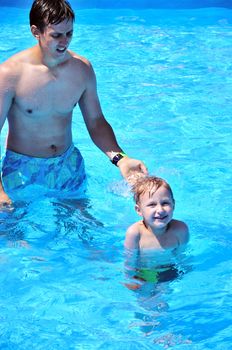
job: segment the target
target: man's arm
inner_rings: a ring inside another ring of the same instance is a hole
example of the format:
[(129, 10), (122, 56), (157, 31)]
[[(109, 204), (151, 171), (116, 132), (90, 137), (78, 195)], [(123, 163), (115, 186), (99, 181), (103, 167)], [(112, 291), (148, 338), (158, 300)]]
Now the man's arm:
[(2, 207), (5, 207), (11, 204), (12, 202), (8, 195), (5, 192), (3, 188), (2, 181), (1, 177), (0, 180), (0, 211)]
[[(80, 99), (79, 104), (86, 125), (89, 133), (93, 141), (99, 149), (100, 149), (112, 160), (112, 155), (123, 151), (118, 144), (113, 130), (109, 123), (106, 120), (101, 109), (99, 99), (97, 93), (97, 87), (95, 74), (90, 64), (88, 64), (86, 83), (86, 87)], [(147, 174), (147, 170), (145, 166), (141, 161), (127, 157), (123, 157), (122, 159), (118, 161), (117, 166), (119, 167), (123, 177), (127, 179), (131, 174), (131, 172), (137, 172)]]
[[(8, 113), (10, 108), (11, 107), (14, 96), (14, 92), (12, 75), (13, 69), (10, 64), (5, 63), (0, 65), (0, 132), (1, 132)], [(3, 186), (1, 176), (1, 171), (2, 169), (0, 167), (0, 208), (6, 205), (11, 204), (11, 200), (5, 192)]]

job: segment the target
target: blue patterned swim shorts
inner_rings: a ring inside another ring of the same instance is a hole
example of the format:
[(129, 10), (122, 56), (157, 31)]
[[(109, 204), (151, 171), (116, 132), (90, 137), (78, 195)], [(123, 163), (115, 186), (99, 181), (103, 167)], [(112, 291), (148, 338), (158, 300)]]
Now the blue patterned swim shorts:
[(86, 181), (86, 177), (83, 157), (78, 149), (72, 144), (66, 152), (59, 156), (47, 158), (40, 158), (28, 156), (16, 153), (10, 150), (6, 150), (5, 156), (3, 160), (2, 169), (2, 179), (4, 188), (7, 193), (13, 190), (25, 188), (26, 186), (34, 184), (42, 186), (48, 189), (73, 194), (80, 192), (84, 192)]

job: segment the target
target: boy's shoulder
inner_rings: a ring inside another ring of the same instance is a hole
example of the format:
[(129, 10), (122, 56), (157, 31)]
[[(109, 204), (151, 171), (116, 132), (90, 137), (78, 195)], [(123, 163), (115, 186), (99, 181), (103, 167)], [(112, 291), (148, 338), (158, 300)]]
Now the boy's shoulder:
[(189, 240), (189, 230), (187, 225), (182, 221), (173, 219), (171, 222), (171, 227), (170, 227), (172, 232), (177, 238), (180, 244), (186, 244)]
[(141, 226), (142, 228), (143, 223), (142, 221), (138, 221), (132, 224), (132, 225), (128, 227), (126, 234), (131, 235), (140, 235), (141, 231)]
[(136, 222), (130, 226), (129, 227), (126, 232), (125, 246), (128, 248), (138, 248), (139, 244), (139, 242), (141, 234), (142, 221), (137, 221), (139, 222)]

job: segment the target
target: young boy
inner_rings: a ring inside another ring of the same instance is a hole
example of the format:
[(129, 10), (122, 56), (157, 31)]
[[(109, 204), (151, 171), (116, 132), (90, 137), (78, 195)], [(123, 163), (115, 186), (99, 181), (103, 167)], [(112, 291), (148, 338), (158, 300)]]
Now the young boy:
[[(146, 176), (137, 180), (132, 187), (132, 191), (134, 194), (134, 199), (136, 203), (135, 209), (138, 214), (143, 219), (131, 225), (126, 232), (125, 247), (135, 253), (137, 258), (140, 258), (140, 267), (137, 277), (151, 282), (155, 282), (163, 276), (162, 280), (168, 278), (166, 271), (170, 271), (170, 265), (175, 252), (179, 251), (189, 240), (189, 234), (187, 225), (181, 221), (173, 219), (173, 214), (175, 203), (172, 191), (168, 183), (163, 179), (153, 176)], [(160, 267), (155, 271), (151, 270), (151, 266)]]

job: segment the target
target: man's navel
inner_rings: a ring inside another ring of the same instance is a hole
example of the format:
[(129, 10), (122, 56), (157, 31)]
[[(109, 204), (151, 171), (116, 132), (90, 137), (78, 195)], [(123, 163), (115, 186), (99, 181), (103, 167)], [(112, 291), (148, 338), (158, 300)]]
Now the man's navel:
[(50, 147), (55, 154), (57, 152), (57, 148), (53, 143)]

